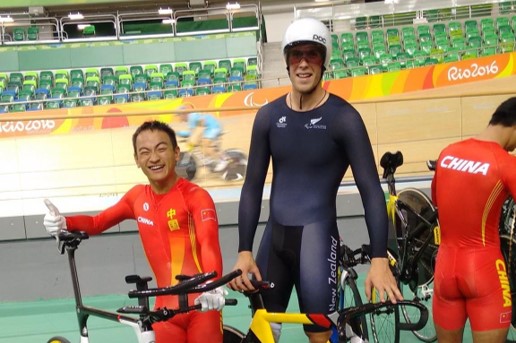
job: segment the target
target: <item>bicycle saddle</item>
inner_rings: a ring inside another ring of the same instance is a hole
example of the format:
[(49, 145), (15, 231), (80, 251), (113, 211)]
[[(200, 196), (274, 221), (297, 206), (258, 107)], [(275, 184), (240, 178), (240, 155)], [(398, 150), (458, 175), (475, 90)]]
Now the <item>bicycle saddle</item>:
[(389, 175), (393, 175), (398, 167), (402, 165), (403, 163), (403, 156), (401, 152), (399, 151), (394, 152), (396, 153), (387, 152), (381, 157), (380, 164), (383, 169), (384, 169), (383, 178), (386, 178), (388, 174)]

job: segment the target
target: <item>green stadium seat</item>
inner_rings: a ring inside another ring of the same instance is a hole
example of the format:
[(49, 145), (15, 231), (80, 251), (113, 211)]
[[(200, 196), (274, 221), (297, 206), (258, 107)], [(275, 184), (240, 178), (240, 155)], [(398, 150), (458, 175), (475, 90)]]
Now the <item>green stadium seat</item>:
[(184, 70), (182, 76), (182, 81), (184, 82), (191, 83), (195, 84), (197, 76), (195, 72), (191, 70)]
[(347, 49), (342, 51), (342, 57), (344, 61), (345, 62), (346, 62), (348, 58), (356, 58), (356, 53), (355, 49)]
[(143, 68), (141, 65), (133, 65), (135, 66), (130, 66), (129, 71), (133, 78), (134, 79), (136, 75), (139, 75), (144, 73)]
[(426, 34), (430, 35), (431, 33), (430, 26), (426, 24), (420, 24), (416, 26), (417, 37), (418, 37), (422, 34)]
[(258, 65), (258, 58), (256, 57), (249, 57), (247, 60), (247, 65)]
[(355, 18), (355, 29), (358, 30), (366, 29), (367, 27), (367, 17), (363, 16)]
[(150, 79), (151, 74), (159, 72), (158, 66), (153, 64), (149, 65), (145, 65), (144, 68), (144, 74), (146, 74)]
[(495, 28), (494, 21), (495, 20), (491, 17), (487, 17), (489, 18), (484, 18), (480, 19), (480, 24), (482, 32), (483, 31), (487, 28)]
[(354, 57), (353, 58), (349, 58), (345, 61), (346, 67), (347, 68), (352, 68), (360, 66), (359, 59)]
[(499, 10), (501, 14), (507, 14), (513, 12), (515, 9), (516, 11), (516, 6), (514, 5), (514, 1), (502, 1), (498, 3), (499, 9)]
[(105, 80), (103, 79), (107, 76), (114, 76), (114, 69), (111, 67), (101, 67), (100, 70), (100, 76), (101, 80)]
[(114, 68), (115, 76), (121, 76), (119, 75), (129, 74), (129, 71), (127, 67), (125, 66), (118, 66)]
[(203, 87), (199, 87), (195, 88), (194, 93), (194, 94), (198, 96), (207, 95), (211, 94), (211, 89), (210, 87), (202, 86)]
[(446, 35), (446, 25), (443, 23), (434, 23), (432, 26), (432, 30), (434, 34), (435, 35), (439, 33), (445, 33)]
[(351, 43), (354, 47), (354, 37), (352, 33), (350, 32), (345, 32), (340, 34), (340, 39), (341, 45), (345, 44), (346, 43)]
[(92, 37), (96, 35), (96, 30), (95, 26), (90, 24), (83, 29), (82, 33), (83, 37)]
[(350, 68), (351, 76), (354, 77), (365, 75), (367, 74), (367, 68), (366, 68), (362, 66), (357, 66), (359, 67)]
[(377, 64), (366, 67), (368, 68), (368, 74), (371, 75), (379, 74), (384, 73), (384, 70), (382, 66)]
[(166, 89), (164, 92), (164, 99), (174, 99), (178, 97), (178, 94), (177, 89)]
[(365, 56), (360, 62), (360, 64), (364, 66), (369, 68), (370, 67), (376, 65), (378, 62), (374, 56)]
[(333, 70), (338, 70), (344, 68), (344, 61), (342, 58), (338, 57), (334, 57), (330, 59), (329, 66), (330, 70), (335, 71)]
[(246, 80), (255, 80), (260, 78), (259, 71), (257, 65), (247, 66), (247, 71), (243, 78)]
[(87, 68), (84, 73), (84, 78), (87, 79), (90, 77), (97, 77), (99, 78), (100, 76), (98, 68)]
[(27, 39), (30, 40), (35, 41), (39, 39), (39, 28), (34, 26), (32, 26), (27, 29)]
[(173, 68), (171, 64), (160, 64), (159, 68), (159, 72), (163, 75), (167, 75), (169, 72), (173, 71)]
[(218, 68), (226, 68), (229, 72), (230, 68), (231, 70), (232, 64), (231, 60), (227, 59), (222, 59), (218, 61)]
[[(233, 60), (233, 67), (237, 67), (241, 69), (245, 75), (246, 71), (247, 73), (247, 67), (246, 60), (241, 58), (237, 58)], [(205, 65), (206, 67), (206, 64)]]
[(429, 55), (425, 52), (421, 50), (416, 50), (413, 55), (414, 66), (416, 67), (420, 67), (425, 65), (425, 62)]
[(233, 92), (240, 91), (242, 90), (242, 86), (240, 82), (230, 82), (227, 88), (228, 92)]
[(467, 32), (472, 31), (470, 30), (475, 30), (479, 31), (478, 23), (477, 20), (473, 19), (468, 19), (470, 20), (465, 20), (464, 25), (466, 33)]
[(482, 44), (487, 47), (496, 47), (498, 44), (498, 37), (495, 33), (491, 33), (493, 34), (484, 35)]
[(119, 76), (118, 81), (118, 85), (117, 89), (120, 90), (121, 88), (121, 86), (128, 89), (128, 91), (131, 91), (133, 86), (133, 76), (130, 74), (123, 74)]
[(55, 71), (54, 76), (54, 78), (55, 80), (60, 79), (65, 79), (69, 80), (69, 71), (64, 69), (59, 70)]
[(202, 63), (198, 61), (194, 61), (189, 63), (189, 70), (191, 70), (195, 72), (197, 74), (202, 68)]
[(481, 48), (480, 52), (480, 56), (491, 56), (496, 54), (497, 52), (497, 50), (495, 46), (485, 46)]
[(84, 74), (82, 69), (74, 69), (70, 70), (70, 78), (71, 80), (75, 79), (79, 79), (79, 78), (84, 81)]
[(373, 15), (368, 18), (368, 22), (369, 28), (373, 28), (371, 29), (377, 28), (382, 26), (382, 17), (378, 15)]
[(405, 26), (401, 28), (401, 33), (403, 41), (408, 40), (406, 39), (414, 38), (416, 37), (414, 27), (412, 26)]
[(18, 27), (13, 29), (13, 41), (24, 41), (25, 39), (26, 33), (24, 28), (23, 28)]

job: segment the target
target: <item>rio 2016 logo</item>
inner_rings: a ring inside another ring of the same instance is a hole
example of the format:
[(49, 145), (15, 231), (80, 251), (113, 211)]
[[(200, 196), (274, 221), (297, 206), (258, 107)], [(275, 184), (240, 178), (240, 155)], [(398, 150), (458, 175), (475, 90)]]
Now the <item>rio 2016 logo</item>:
[(448, 81), (454, 81), (473, 78), (481, 77), (489, 75), (494, 75), (499, 72), (499, 68), (495, 60), (491, 62), (493, 63), (486, 65), (480, 65), (476, 63), (472, 63), (469, 67), (463, 69), (456, 67), (451, 67), (448, 71)]

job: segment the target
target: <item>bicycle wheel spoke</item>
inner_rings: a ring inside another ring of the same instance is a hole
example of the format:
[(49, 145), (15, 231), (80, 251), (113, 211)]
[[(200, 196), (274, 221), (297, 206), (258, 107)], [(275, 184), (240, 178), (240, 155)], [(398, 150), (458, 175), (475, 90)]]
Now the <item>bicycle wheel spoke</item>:
[[(370, 320), (371, 332), (370, 337), (372, 337), (375, 343), (398, 343), (400, 333), (398, 327), (399, 319), (399, 308), (396, 306), (385, 309), (381, 309), (374, 312), (370, 314)], [(375, 289), (373, 297), (373, 301), (378, 301), (379, 295)]]

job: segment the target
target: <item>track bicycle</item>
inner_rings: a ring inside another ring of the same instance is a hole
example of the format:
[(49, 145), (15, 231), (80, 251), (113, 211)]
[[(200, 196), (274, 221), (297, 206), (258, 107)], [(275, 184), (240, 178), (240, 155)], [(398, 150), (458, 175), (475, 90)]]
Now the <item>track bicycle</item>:
[[(58, 234), (58, 249), (61, 254), (67, 253), (72, 280), (81, 343), (89, 343), (89, 337), (87, 323), (89, 317), (93, 316), (123, 324), (132, 328), (137, 338), (138, 343), (155, 343), (155, 334), (152, 328), (153, 323), (167, 320), (178, 314), (201, 309), (200, 305), (189, 306), (187, 295), (191, 293), (200, 293), (214, 289), (225, 284), (241, 274), (241, 270), (236, 270), (210, 283), (204, 283), (216, 276), (216, 272), (203, 273), (190, 276), (181, 275), (176, 278), (181, 282), (174, 286), (158, 288), (149, 288), (148, 284), (152, 277), (141, 277), (137, 275), (128, 275), (125, 279), (128, 284), (135, 284), (136, 289), (128, 292), (129, 298), (138, 298), (138, 305), (121, 307), (116, 312), (112, 312), (84, 305), (81, 294), (75, 259), (75, 253), (80, 243), (89, 237), (85, 232), (75, 231), (63, 231)], [(162, 295), (179, 295), (179, 308), (175, 309), (162, 308), (150, 309), (149, 298)], [(68, 339), (61, 336), (53, 336), (46, 343), (71, 343)], [(226, 305), (236, 305), (236, 299), (226, 299)], [(226, 336), (232, 334), (224, 328), (224, 342), (231, 343), (226, 341)]]
[(350, 327), (355, 333), (361, 332), (360, 319), (365, 316), (376, 311), (380, 311), (403, 306), (409, 308), (413, 311), (419, 313), (419, 322), (407, 324), (407, 329), (412, 330), (417, 330), (425, 326), (428, 319), (428, 309), (422, 304), (417, 301), (402, 300), (394, 304), (388, 301), (384, 302), (368, 303), (336, 310), (332, 313), (328, 314), (300, 313), (283, 313), (269, 312), (265, 309), (261, 293), (266, 292), (269, 288), (273, 288), (275, 284), (265, 281), (260, 282), (252, 281), (257, 291), (243, 293), (249, 300), (252, 314), (252, 318), (247, 334), (233, 328), (232, 341), (225, 341), (225, 343), (275, 343), (273, 332), (270, 323), (316, 324), (328, 329), (332, 329), (336, 331), (338, 336), (336, 341), (332, 341), (332, 343), (343, 343), (348, 341), (346, 327)]
[[(406, 188), (397, 193), (394, 174), (397, 168), (403, 164), (403, 154), (398, 151), (394, 153), (388, 152), (381, 157), (380, 165), (384, 169), (383, 176), (387, 183), (389, 199), (387, 204), (390, 223), (390, 228), (394, 234), (396, 243), (391, 248), (391, 264), (396, 264), (399, 274), (398, 278), (401, 290), (406, 298), (411, 298), (422, 302), (430, 307), (433, 294), (433, 283), (435, 263), (435, 259), (440, 241), (440, 232), (436, 209), (431, 200), (424, 192), (415, 188)], [(437, 338), (432, 317), (426, 326), (420, 330), (413, 331), (417, 338), (425, 342), (434, 342)], [(411, 313), (409, 308), (400, 307), (404, 321), (409, 323), (417, 319), (417, 314)], [(431, 164), (427, 163), (430, 170)]]
[(516, 204), (512, 197), (509, 196), (507, 200), (503, 204), (499, 228), (501, 250), (506, 262), (507, 270), (507, 274), (509, 281), (511, 291), (512, 307), (512, 317), (511, 326), (509, 329), (507, 340), (508, 343), (516, 343), (516, 261)]
[(247, 155), (239, 149), (233, 148), (226, 149), (222, 151), (220, 147), (221, 143), (221, 138), (222, 132), (214, 141), (214, 148), (220, 156), (220, 160), (208, 160), (202, 150), (201, 143), (193, 146), (188, 142), (189, 132), (178, 131), (177, 134), (180, 138), (180, 142), (186, 146), (186, 150), (180, 152), (179, 159), (176, 168), (177, 173), (181, 176), (189, 180), (193, 179), (199, 175), (199, 168), (204, 167), (207, 172), (214, 175), (225, 181), (239, 181), (244, 179), (247, 167)]

